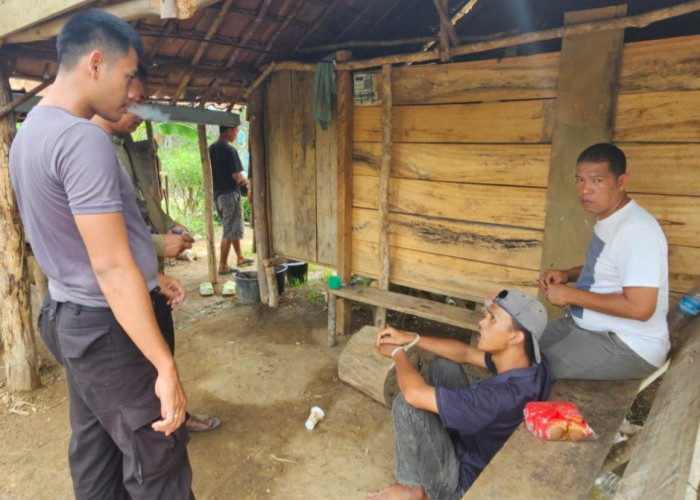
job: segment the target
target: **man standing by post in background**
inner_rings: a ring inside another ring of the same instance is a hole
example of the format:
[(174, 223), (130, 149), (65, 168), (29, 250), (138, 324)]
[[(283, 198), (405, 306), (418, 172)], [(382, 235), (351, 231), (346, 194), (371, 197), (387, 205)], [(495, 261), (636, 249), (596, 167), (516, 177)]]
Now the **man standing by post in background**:
[[(193, 240), (186, 228), (175, 221), (163, 210), (159, 202), (154, 196), (154, 190), (151, 184), (149, 173), (152, 169), (150, 150), (141, 143), (135, 143), (131, 135), (142, 122), (141, 118), (131, 112), (126, 112), (118, 122), (110, 122), (97, 115), (91, 120), (109, 134), (117, 157), (131, 179), (136, 201), (142, 216), (150, 230), (158, 261), (158, 273), (164, 273), (165, 259), (176, 257), (184, 250), (192, 247)], [(147, 99), (146, 72), (142, 65), (139, 65), (137, 73), (131, 84), (128, 95), (128, 106), (144, 105)], [(173, 354), (175, 346), (173, 317), (171, 307), (158, 307), (155, 311), (164, 337)], [(194, 414), (188, 413), (186, 423), (189, 432), (201, 432), (215, 429), (221, 424), (219, 419), (207, 414)]]
[[(613, 144), (601, 143), (586, 148), (577, 158), (576, 183), (578, 196), (585, 210), (596, 214), (597, 220), (592, 237), (586, 252), (585, 265), (565, 270), (548, 270), (539, 278), (540, 287), (552, 305), (569, 306), (564, 317), (550, 321), (540, 341), (541, 348), (550, 361), (553, 378), (597, 379), (607, 380), (644, 378), (663, 363), (670, 348), (666, 318), (668, 307), (668, 264), (666, 239), (656, 219), (626, 194), (628, 179), (625, 154)], [(565, 285), (576, 280), (574, 288)]]
[(192, 475), (186, 450), (188, 438), (184, 422), (187, 401), (172, 354), (162, 335), (154, 311), (156, 302), (176, 306), (183, 302), (185, 291), (176, 279), (157, 273), (157, 263), (150, 234), (140, 215), (128, 175), (119, 164), (106, 134), (90, 120), (95, 114), (116, 122), (125, 113), (129, 89), (143, 48), (139, 35), (125, 21), (99, 10), (85, 10), (72, 17), (62, 29), (57, 41), (58, 69), (55, 82), (40, 103), (28, 115), (10, 150), (10, 172), (22, 219), (38, 263), (49, 280), (49, 290), (39, 318), (42, 337), (53, 354), (65, 368), (70, 397), (71, 438), (69, 448), (69, 462), (76, 499), (155, 498), (190, 499)]
[(237, 152), (230, 143), (236, 139), (240, 126), (231, 127), (221, 126), (218, 140), (209, 146), (209, 152), (212, 171), (212, 178), (214, 194), (214, 202), (218, 216), (223, 228), (223, 233), (220, 248), (220, 259), (218, 269), (220, 275), (230, 274), (231, 270), (227, 263), (230, 248), (233, 246), (237, 259), (237, 267), (244, 267), (252, 264), (253, 260), (243, 256), (240, 243), (244, 236), (244, 223), (242, 201), (243, 190), (247, 188), (248, 184), (244, 169)]

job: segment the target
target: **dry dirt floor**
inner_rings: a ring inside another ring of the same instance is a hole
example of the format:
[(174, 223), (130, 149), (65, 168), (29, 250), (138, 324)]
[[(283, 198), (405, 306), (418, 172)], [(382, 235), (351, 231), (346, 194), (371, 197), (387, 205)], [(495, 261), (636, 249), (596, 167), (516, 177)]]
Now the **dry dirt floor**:
[[(340, 337), (338, 347), (327, 347), (327, 314), (322, 294), (324, 269), (312, 269), (307, 283), (294, 287), (287, 286), (276, 311), (261, 305), (236, 305), (235, 297), (199, 296), (199, 283), (206, 280), (207, 259), (204, 241), (196, 242), (197, 261), (177, 261), (165, 271), (181, 280), (187, 291), (187, 302), (175, 312), (176, 336), (176, 359), (188, 395), (190, 411), (212, 413), (223, 421), (219, 430), (192, 435), (188, 449), (194, 473), (193, 491), (198, 499), (365, 499), (367, 491), (392, 483), (394, 466), (393, 437), (390, 410), (337, 379), (337, 359), (347, 339)], [(10, 396), (4, 385), (4, 370), (0, 366), (0, 499), (68, 499), (73, 497), (66, 455), (69, 438), (68, 401), (63, 369), (55, 364), (38, 337), (44, 387), (34, 392)], [(311, 432), (303, 426), (312, 406), (321, 406), (327, 417)], [(363, 316), (358, 313), (355, 323), (358, 330)], [(251, 248), (248, 240), (243, 249)]]

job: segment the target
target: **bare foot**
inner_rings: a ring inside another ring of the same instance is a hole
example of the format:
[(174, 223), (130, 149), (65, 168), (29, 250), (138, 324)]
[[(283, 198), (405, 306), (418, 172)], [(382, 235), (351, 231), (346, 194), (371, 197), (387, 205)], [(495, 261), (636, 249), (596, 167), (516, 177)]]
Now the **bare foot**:
[(411, 487), (398, 484), (395, 484), (382, 490), (368, 493), (367, 498), (369, 500), (427, 500), (428, 498), (425, 494), (423, 487)]

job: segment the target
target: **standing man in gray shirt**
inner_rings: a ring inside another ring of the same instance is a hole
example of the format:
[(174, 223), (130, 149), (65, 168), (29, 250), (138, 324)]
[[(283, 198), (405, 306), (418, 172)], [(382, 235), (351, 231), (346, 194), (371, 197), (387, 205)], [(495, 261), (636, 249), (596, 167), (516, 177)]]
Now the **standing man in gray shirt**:
[(40, 331), (49, 349), (65, 367), (70, 397), (71, 438), (69, 448), (69, 462), (76, 499), (169, 498), (190, 499), (192, 474), (185, 448), (188, 438), (184, 423), (187, 400), (171, 353), (162, 335), (153, 310), (164, 301), (173, 308), (184, 301), (184, 290), (176, 279), (157, 273), (157, 261), (148, 229), (140, 215), (129, 176), (119, 165), (107, 134), (89, 120), (96, 114), (116, 122), (126, 110), (127, 94), (143, 46), (139, 36), (128, 23), (100, 10), (85, 10), (70, 19), (57, 38), (58, 68), (56, 80), (42, 101), (31, 111), (11, 146), (10, 172), (24, 226), (38, 262), (49, 280), (49, 291), (40, 315)]

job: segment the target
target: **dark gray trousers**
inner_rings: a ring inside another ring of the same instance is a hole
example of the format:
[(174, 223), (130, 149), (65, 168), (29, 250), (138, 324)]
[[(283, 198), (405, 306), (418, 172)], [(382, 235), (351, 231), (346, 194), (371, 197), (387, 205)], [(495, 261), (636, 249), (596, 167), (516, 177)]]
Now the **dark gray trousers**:
[[(459, 500), (463, 495), (465, 490), (460, 489), (459, 480), (460, 463), (455, 451), (454, 445), (447, 430), (443, 427), (438, 415), (428, 411), (414, 408), (405, 401), (403, 395), (399, 394), (394, 401), (392, 408), (395, 436), (396, 469), (395, 475), (399, 483), (407, 486), (422, 487), (430, 500)], [(436, 358), (430, 366), (428, 381), (430, 385), (455, 389), (469, 387), (469, 381), (460, 365), (442, 358)]]
[(549, 321), (538, 343), (542, 352), (547, 358), (553, 380), (562, 379), (619, 380), (644, 378), (654, 372), (656, 368), (637, 354), (620, 339), (613, 331), (592, 331), (581, 328), (568, 316)]
[[(45, 343), (57, 360), (65, 367), (70, 397), (70, 420), (72, 432), (69, 447), (69, 462), (75, 495), (78, 500), (89, 499), (194, 499), (191, 489), (192, 474), (186, 450), (188, 437), (185, 425), (169, 436), (153, 430), (150, 423), (160, 419), (160, 402), (154, 391), (156, 371), (123, 330), (108, 308), (92, 308), (70, 303), (56, 303), (47, 296), (40, 315), (40, 330)], [(153, 294), (154, 308), (162, 308), (165, 298)]]

